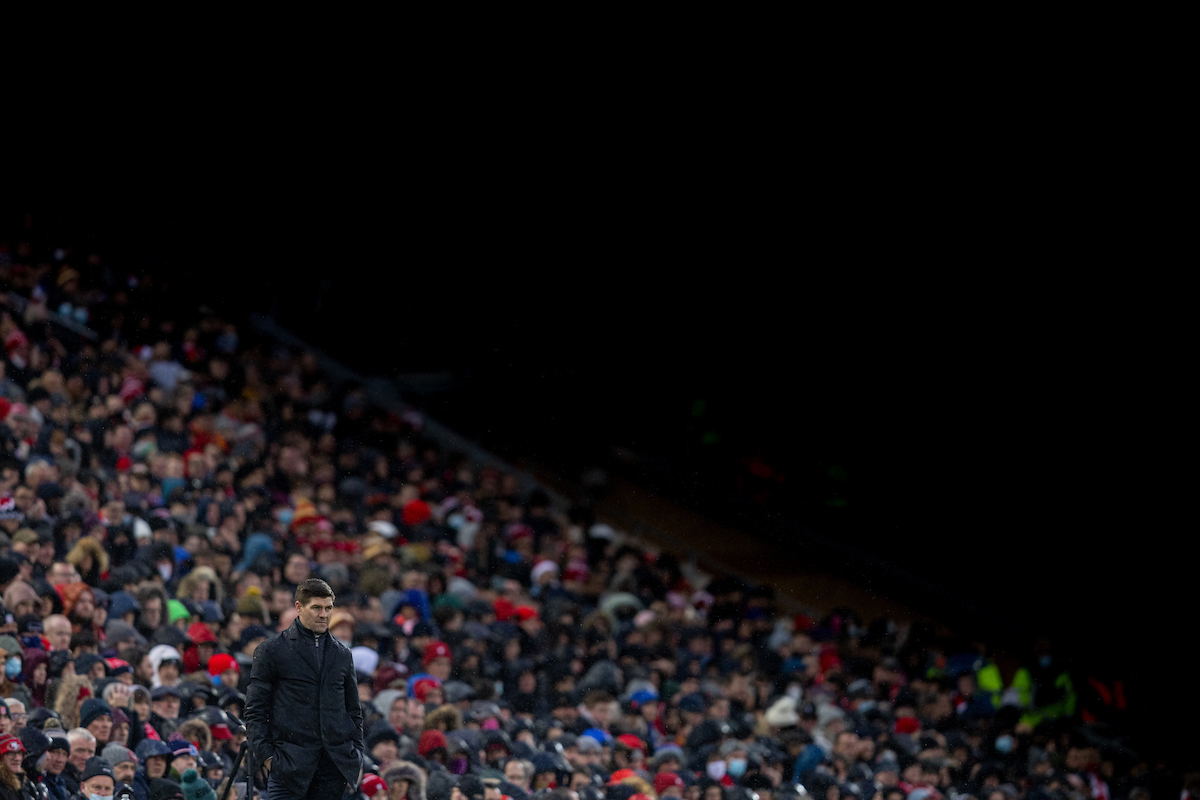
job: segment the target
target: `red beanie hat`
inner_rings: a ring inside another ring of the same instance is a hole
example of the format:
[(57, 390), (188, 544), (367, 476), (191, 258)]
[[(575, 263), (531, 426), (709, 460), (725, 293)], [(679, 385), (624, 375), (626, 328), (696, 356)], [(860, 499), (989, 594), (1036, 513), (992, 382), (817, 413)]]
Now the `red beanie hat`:
[(367, 798), (371, 798), (380, 791), (388, 791), (387, 785), (379, 776), (369, 773), (364, 776), (360, 787), (363, 793)]
[(438, 658), (443, 658), (452, 659), (452, 654), (450, 648), (446, 643), (439, 641), (433, 641), (425, 646), (422, 662), (423, 667), (427, 667), (431, 662)]
[(223, 653), (217, 653), (209, 659), (207, 668), (210, 676), (216, 676), (227, 670), (231, 669), (241, 672), (237, 662), (231, 655)]
[(637, 777), (637, 774), (634, 770), (625, 768), (617, 770), (611, 774), (607, 785), (616, 785), (626, 778)]
[(654, 788), (656, 793), (661, 796), (666, 789), (672, 786), (678, 786), (682, 787), (685, 785), (682, 779), (678, 774), (671, 772), (661, 772), (656, 775), (654, 779)]
[(418, 499), (414, 499), (408, 503), (403, 507), (402, 514), (403, 523), (409, 527), (414, 527), (430, 519), (432, 515), (430, 507), (425, 501)]
[(635, 749), (645, 753), (647, 747), (645, 742), (635, 735), (631, 734), (624, 734), (617, 737), (617, 740), (631, 749)]
[(504, 597), (500, 597), (492, 604), (497, 621), (504, 622), (512, 618), (516, 612), (516, 608), (512, 601)]
[(419, 740), (418, 747), (418, 752), (423, 758), (428, 756), (429, 753), (437, 749), (447, 749), (447, 739), (442, 731), (434, 729), (423, 731)]

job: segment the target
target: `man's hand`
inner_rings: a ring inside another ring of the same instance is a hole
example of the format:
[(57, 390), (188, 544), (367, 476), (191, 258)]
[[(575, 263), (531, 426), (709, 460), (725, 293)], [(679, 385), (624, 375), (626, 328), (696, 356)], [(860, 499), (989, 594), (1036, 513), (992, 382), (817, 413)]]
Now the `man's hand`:
[(268, 757), (260, 766), (259, 775), (258, 777), (262, 780), (264, 784), (268, 781), (273, 757)]
[(128, 707), (129, 699), (132, 693), (129, 687), (120, 682), (112, 684), (114, 688), (110, 691), (112, 699), (112, 707), (124, 709)]

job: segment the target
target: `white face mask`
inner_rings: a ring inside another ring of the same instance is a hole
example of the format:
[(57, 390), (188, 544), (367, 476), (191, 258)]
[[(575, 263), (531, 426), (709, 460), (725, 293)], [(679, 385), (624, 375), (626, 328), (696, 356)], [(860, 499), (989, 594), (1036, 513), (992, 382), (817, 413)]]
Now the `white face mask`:
[(157, 569), (161, 577), (165, 581), (169, 581), (172, 575), (173, 569), (170, 564), (163, 563), (158, 565)]
[(94, 793), (89, 793), (89, 800), (113, 800), (114, 795), (101, 795)]
[(714, 780), (720, 780), (726, 774), (726, 764), (724, 760), (707, 763), (707, 775)]

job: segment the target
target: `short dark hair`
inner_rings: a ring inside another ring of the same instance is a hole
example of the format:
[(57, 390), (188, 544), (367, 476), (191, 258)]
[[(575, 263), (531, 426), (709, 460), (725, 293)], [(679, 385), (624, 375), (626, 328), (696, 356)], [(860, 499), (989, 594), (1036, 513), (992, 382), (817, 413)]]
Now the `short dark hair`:
[(311, 598), (316, 597), (335, 599), (335, 595), (331, 587), (323, 580), (316, 578), (309, 578), (300, 584), (297, 588), (295, 595), (295, 601), (300, 603), (302, 606), (306, 605)]

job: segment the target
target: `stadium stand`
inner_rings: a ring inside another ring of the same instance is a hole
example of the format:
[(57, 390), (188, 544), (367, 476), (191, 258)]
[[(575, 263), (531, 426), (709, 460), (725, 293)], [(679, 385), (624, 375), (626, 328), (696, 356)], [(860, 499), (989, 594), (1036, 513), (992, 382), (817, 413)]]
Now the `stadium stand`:
[(55, 243), (13, 241), (0, 254), (0, 421), (0, 648), (5, 651), (0, 751), (23, 753), (19, 770), (0, 758), (0, 796), (73, 797), (93, 754), (107, 760), (136, 798), (168, 797), (204, 782), (246, 793), (245, 776), (230, 774), (246, 731), (240, 720), (255, 649), (293, 622), (295, 585), (319, 575), (338, 593), (331, 633), (352, 649), (366, 721), (362, 797), (416, 800), (487, 799), (621, 800), (678, 797), (694, 800), (940, 800), (1111, 800), (1196, 794), (1197, 786), (1128, 744), (1123, 685), (1080, 676), (1044, 645), (1028, 663), (1000, 663), (985, 645), (946, 638), (933, 626), (862, 620), (849, 608), (813, 615), (786, 611), (771, 590), (738, 576), (709, 575), (569, 504), (414, 411), (383, 403), (360, 377), (332, 367), (279, 332), (193, 310), (143, 276), (124, 275), (100, 256), (56, 249)]

